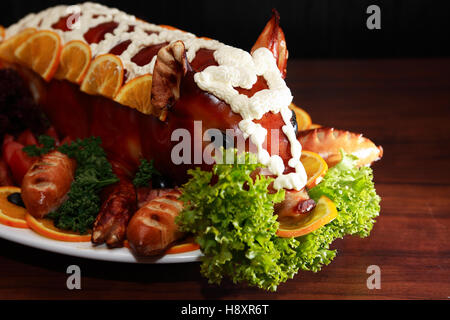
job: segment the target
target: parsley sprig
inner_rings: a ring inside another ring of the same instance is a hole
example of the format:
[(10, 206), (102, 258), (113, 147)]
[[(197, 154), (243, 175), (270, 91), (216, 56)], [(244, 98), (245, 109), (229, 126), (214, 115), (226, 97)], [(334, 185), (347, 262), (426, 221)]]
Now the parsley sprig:
[(101, 139), (98, 137), (92, 137), (81, 140), (80, 138), (69, 144), (64, 144), (56, 148), (54, 139), (47, 136), (40, 136), (38, 139), (41, 146), (33, 146), (25, 147), (24, 151), (33, 156), (41, 156), (53, 150), (57, 150), (76, 160), (77, 166), (75, 173), (75, 178), (68, 194), (68, 199), (55, 211), (46, 216), (54, 221), (55, 226), (62, 229), (75, 231), (85, 235), (91, 228), (100, 209), (101, 204), (99, 193), (105, 186), (115, 183), (119, 180), (113, 173), (111, 165), (107, 159), (106, 154), (101, 145)]
[(151, 180), (153, 176), (161, 176), (161, 175), (158, 170), (157, 171), (153, 164), (154, 160), (148, 161), (146, 159), (142, 159), (139, 167), (134, 179), (133, 180), (133, 184), (137, 187), (148, 187), (150, 184)]
[(55, 149), (55, 139), (49, 136), (45, 135), (41, 135), (38, 137), (38, 141), (40, 145), (41, 146), (35, 145), (29, 145), (24, 147), (23, 150), (25, 152), (31, 157), (40, 156), (44, 155)]

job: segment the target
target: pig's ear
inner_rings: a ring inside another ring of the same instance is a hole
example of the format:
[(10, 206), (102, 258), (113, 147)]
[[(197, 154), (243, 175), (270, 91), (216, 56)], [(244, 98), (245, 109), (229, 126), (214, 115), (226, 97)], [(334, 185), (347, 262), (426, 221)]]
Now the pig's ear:
[(285, 37), (284, 33), (279, 25), (280, 18), (279, 13), (274, 8), (272, 11), (272, 16), (255, 43), (251, 50), (251, 54), (257, 49), (261, 47), (268, 48), (273, 54), (276, 60), (279, 69), (281, 73), (284, 79), (286, 75), (286, 69), (288, 56), (288, 52), (286, 44)]
[(151, 94), (152, 114), (157, 117), (162, 121), (166, 120), (168, 109), (179, 99), (180, 93), (180, 84), (182, 78), (190, 68), (186, 55), (185, 47), (183, 41), (177, 41), (160, 49), (157, 55), (153, 74)]

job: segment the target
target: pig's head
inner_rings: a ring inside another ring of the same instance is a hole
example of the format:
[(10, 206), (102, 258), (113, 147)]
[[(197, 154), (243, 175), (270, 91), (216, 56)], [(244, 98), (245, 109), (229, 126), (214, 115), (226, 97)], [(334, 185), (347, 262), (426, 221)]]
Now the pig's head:
[[(166, 127), (167, 133), (172, 134), (175, 130), (184, 129), (188, 130), (193, 138), (191, 142), (191, 152), (198, 152), (198, 140), (196, 146), (194, 139), (201, 139), (201, 152), (209, 145), (207, 130), (214, 129), (221, 133), (220, 144), (226, 147), (232, 142), (234, 147), (240, 149), (237, 140), (242, 139), (243, 133), (239, 127), (239, 123), (242, 119), (241, 115), (232, 111), (231, 106), (213, 94), (200, 89), (194, 79), (195, 74), (204, 70), (208, 67), (218, 65), (214, 55), (214, 50), (208, 49), (199, 49), (190, 63), (187, 58), (185, 47), (182, 41), (177, 41), (161, 49), (158, 53), (153, 73), (152, 96), (152, 114), (157, 117)], [(251, 54), (259, 48), (264, 47), (270, 50), (283, 79), (286, 74), (286, 66), (288, 54), (284, 34), (279, 25), (279, 14), (275, 11), (251, 50)], [(286, 168), (286, 173), (291, 170), (287, 164), (291, 157), (290, 144), (282, 129), (285, 123), (280, 113), (267, 112), (261, 118), (254, 121), (268, 131), (264, 147), (271, 155), (274, 150), (282, 159)], [(265, 78), (259, 75), (251, 88), (233, 87), (241, 94), (251, 97), (256, 93), (269, 88)], [(245, 147), (247, 151), (253, 147), (252, 143), (246, 138)], [(294, 112), (292, 112), (291, 122), (296, 130), (297, 126)], [(212, 140), (218, 145), (217, 136), (213, 136)], [(172, 142), (171, 149), (179, 142)], [(201, 166), (209, 166), (203, 160)], [(190, 166), (182, 166), (181, 172)], [(271, 135), (275, 129), (277, 134)]]

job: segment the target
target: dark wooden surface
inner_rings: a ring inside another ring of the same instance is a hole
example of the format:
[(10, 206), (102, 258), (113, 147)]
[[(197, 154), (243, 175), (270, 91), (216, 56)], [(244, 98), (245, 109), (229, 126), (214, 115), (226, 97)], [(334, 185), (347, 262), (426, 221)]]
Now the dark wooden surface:
[[(449, 228), (450, 198), (450, 60), (391, 60), (319, 61), (290, 61), (288, 68), (288, 83), (295, 97), (295, 102), (309, 111), (314, 122), (363, 133), (384, 147), (385, 157), (373, 166), (377, 189), (382, 198), (382, 211), (370, 237), (363, 239), (349, 237), (335, 242), (334, 246), (339, 252), (334, 262), (318, 273), (300, 272), (295, 278), (280, 286), (276, 294), (223, 282), (222, 286), (211, 286), (199, 275), (199, 263), (172, 265), (133, 265), (92, 261), (48, 253), (5, 241), (0, 241), (0, 299), (267, 299), (448, 299), (450, 292), (449, 268), (450, 264)], [(66, 290), (66, 267), (72, 264), (80, 265), (82, 273), (82, 290)], [(378, 265), (381, 269), (381, 290), (369, 290), (366, 285), (367, 275), (366, 270), (369, 265)]]

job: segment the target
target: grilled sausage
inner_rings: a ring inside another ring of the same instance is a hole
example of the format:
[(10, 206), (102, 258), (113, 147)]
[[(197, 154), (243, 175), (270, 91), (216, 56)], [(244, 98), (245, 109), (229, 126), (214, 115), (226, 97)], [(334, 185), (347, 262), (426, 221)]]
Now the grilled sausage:
[(23, 178), (22, 187), (22, 198), (29, 213), (36, 218), (43, 218), (49, 213), (57, 209), (66, 199), (72, 183), (74, 179), (74, 174), (76, 166), (76, 162), (68, 157), (68, 156), (57, 151), (53, 151), (43, 156), (33, 164)]
[(175, 222), (175, 218), (183, 210), (183, 203), (178, 199), (181, 194), (180, 190), (174, 190), (150, 201), (135, 213), (128, 226), (127, 233), (127, 237), (131, 248), (138, 256), (148, 256), (157, 255), (163, 253), (167, 247), (182, 236)]
[(125, 239), (127, 226), (131, 217), (136, 210), (136, 194), (135, 189), (128, 177), (121, 175), (123, 176), (119, 176), (120, 181), (108, 188), (106, 199), (103, 203), (100, 212), (95, 221), (91, 241), (95, 244), (101, 244), (106, 243), (110, 247), (122, 247)]

